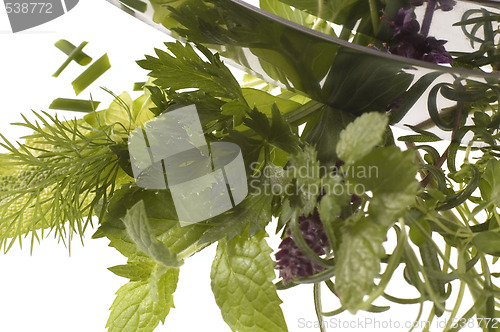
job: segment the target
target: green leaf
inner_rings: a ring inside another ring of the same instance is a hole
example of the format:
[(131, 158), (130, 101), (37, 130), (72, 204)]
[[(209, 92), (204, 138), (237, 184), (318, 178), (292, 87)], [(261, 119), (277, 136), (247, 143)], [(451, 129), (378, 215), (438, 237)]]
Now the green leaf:
[[(221, 215), (214, 217), (206, 222), (210, 226), (200, 239), (202, 243), (206, 242), (210, 243), (223, 238), (230, 240), (244, 233), (248, 227), (248, 236), (252, 236), (265, 228), (272, 218), (271, 207), (271, 203), (273, 196), (269, 193), (264, 192), (265, 189), (256, 183), (255, 188), (257, 188), (255, 192), (250, 192), (248, 196), (239, 204), (231, 210)], [(250, 182), (250, 187), (254, 186)]]
[(336, 148), (339, 158), (347, 164), (350, 164), (366, 156), (376, 146), (381, 142), (388, 123), (388, 115), (373, 112), (364, 114), (357, 118), (344, 129), (340, 134), (340, 138)]
[(123, 222), (126, 227), (127, 232), (130, 238), (140, 251), (141, 251), (158, 262), (168, 267), (179, 267), (182, 263), (164, 244), (157, 240), (146, 213), (144, 202), (140, 201), (131, 208), (123, 219)]
[(323, 2), (319, 2), (316, 0), (283, 0), (283, 2), (294, 7), (298, 9), (305, 10), (313, 15), (318, 16), (324, 19), (332, 22), (345, 23), (345, 19), (346, 20), (344, 11), (351, 7), (361, 6), (362, 4), (355, 0), (349, 0), (345, 1), (339, 0), (335, 0)]
[(393, 61), (389, 61), (383, 58), (345, 48), (341, 48), (338, 52), (333, 66), (325, 83), (323, 90), (326, 98), (328, 98), (327, 104), (331, 106), (353, 114), (359, 115), (363, 113), (372, 111), (383, 112), (387, 110), (388, 106), (408, 88), (413, 79), (414, 75), (407, 73), (403, 69), (406, 65), (402, 63)]
[[(489, 184), (488, 197), (484, 197), (492, 201), (496, 206), (500, 206), (500, 161), (491, 159), (488, 162), (482, 178)], [(483, 189), (483, 197), (486, 194)]]
[(256, 89), (248, 88), (243, 88), (242, 91), (244, 97), (247, 103), (251, 109), (256, 108), (265, 114), (269, 117), (272, 115), (272, 108), (274, 104), (278, 107), (282, 114), (285, 114), (301, 106), (302, 105), (292, 100), (281, 98), (278, 96), (274, 96), (264, 91)]
[(300, 151), (300, 140), (286, 121), (275, 103), (271, 106), (272, 112), (272, 117), (270, 122), (265, 114), (254, 108), (249, 114), (249, 118), (244, 119), (244, 124), (256, 132), (260, 137), (262, 141), (262, 146), (270, 145), (289, 153), (296, 153)]
[(480, 251), (490, 255), (496, 256), (500, 256), (500, 233), (493, 231), (484, 231), (475, 235), (472, 239), (472, 244)]
[(208, 62), (203, 60), (195, 51), (190, 44), (183, 45), (179, 42), (173, 43), (166, 43), (169, 53), (155, 48), (157, 58), (147, 55), (145, 60), (136, 61), (143, 68), (150, 71), (149, 76), (155, 78), (153, 83), (165, 89), (171, 89), (175, 91), (188, 88), (196, 88), (213, 96), (233, 99), (237, 99), (241, 98), (241, 91), (238, 83), (228, 68), (223, 64), (218, 55), (214, 55), (203, 46), (197, 45), (198, 51), (199, 49), (208, 60)]
[(283, 117), (277, 105), (273, 103), (272, 108), (272, 118), (270, 130), (268, 138), (270, 143), (274, 146), (286, 152), (291, 153), (296, 153), (300, 151), (300, 146), (299, 148), (300, 141), (299, 137), (292, 130), (290, 126)]
[(380, 260), (385, 253), (384, 249), (382, 245), (386, 237), (386, 228), (375, 223), (371, 219), (365, 218), (345, 227), (342, 231), (342, 241), (340, 246), (336, 255), (337, 259), (335, 286), (343, 307), (347, 308), (352, 314), (356, 313), (357, 309), (363, 302), (363, 297), (369, 293), (373, 288), (374, 284), (374, 278), (378, 276), (380, 269)]
[(137, 205), (142, 201), (144, 205), (151, 233), (155, 240), (161, 243), (154, 246), (165, 245), (171, 256), (176, 256), (178, 260), (184, 259), (204, 248), (207, 244), (200, 244), (199, 240), (208, 227), (206, 223), (198, 223), (181, 227), (178, 221), (171, 195), (168, 190), (146, 190), (129, 183), (115, 192), (107, 208), (107, 213), (101, 221), (101, 226), (94, 237), (107, 236), (110, 240), (110, 246), (115, 248), (132, 261), (141, 260), (148, 257), (148, 252), (140, 250), (130, 236), (129, 232), (124, 223), (128, 207)]
[(395, 219), (402, 215), (407, 208), (414, 203), (416, 193), (418, 186), (418, 182), (416, 179), (416, 174), (418, 166), (414, 163), (414, 152), (410, 151), (401, 152), (398, 147), (393, 146), (391, 147), (380, 147), (349, 167), (343, 169), (346, 173), (346, 178), (356, 189), (360, 187), (365, 191), (372, 191), (373, 195), (369, 205), (368, 211), (379, 224), (386, 225), (391, 225)]
[(172, 27), (175, 23), (168, 21), (164, 23), (181, 36), (191, 41), (221, 49), (221, 56), (228, 58), (247, 68), (253, 66), (253, 61), (246, 56), (247, 50), (259, 58), (259, 73), (265, 72), (267, 77), (280, 81), (288, 88), (301, 91), (312, 98), (320, 98), (320, 82), (329, 70), (334, 59), (338, 46), (317, 36), (312, 38), (307, 34), (259, 12), (243, 7), (240, 3), (223, 0), (185, 1), (169, 2), (171, 13), (170, 17), (181, 24), (182, 28)]
[(327, 106), (323, 108), (322, 113), (315, 119), (308, 122), (303, 134), (304, 140), (316, 147), (318, 154), (318, 160), (323, 164), (330, 166), (335, 165), (338, 160), (338, 157), (335, 148), (338, 144), (340, 132), (354, 119), (354, 116), (348, 113)]
[(294, 180), (294, 186), (291, 195), (287, 189), (287, 193), (290, 201), (290, 206), (298, 210), (298, 215), (308, 215), (312, 214), (316, 205), (317, 198), (320, 193), (321, 183), (320, 164), (318, 160), (316, 151), (311, 145), (306, 145), (302, 151), (297, 154), (290, 156), (289, 161), (289, 165), (286, 170), (287, 172), (287, 177)]
[(152, 271), (155, 266), (154, 262), (150, 261), (142, 260), (144, 261), (131, 261), (127, 263), (129, 264), (123, 265), (118, 265), (107, 269), (115, 274), (122, 277), (130, 279), (132, 281), (138, 281), (147, 280), (151, 274)]
[(394, 124), (400, 122), (408, 112), (432, 83), (436, 78), (443, 74), (442, 72), (436, 71), (425, 74), (406, 91), (396, 99), (395, 106), (391, 109), (390, 116), (390, 124)]
[(270, 256), (272, 251), (267, 244), (264, 238), (265, 233), (262, 232), (252, 238), (239, 237), (228, 242), (221, 240), (218, 245), (215, 259), (212, 266), (211, 277), (211, 284), (215, 299), (221, 310), (223, 318), (233, 331), (246, 332), (279, 332), (288, 331), (280, 306), (281, 301), (278, 296), (273, 281), (275, 279), (274, 264)]
[(292, 22), (309, 27), (311, 27), (314, 23), (314, 16), (308, 14), (300, 10), (292, 9), (292, 7), (278, 0), (260, 0), (260, 8), (278, 16), (282, 17)]
[(168, 268), (168, 270), (159, 264), (147, 280), (139, 281), (130, 281), (119, 289), (116, 298), (111, 307), (111, 313), (106, 325), (108, 332), (152, 332), (161, 321), (163, 323), (171, 308), (174, 308), (173, 299), (173, 294), (177, 286), (179, 271), (177, 268)]

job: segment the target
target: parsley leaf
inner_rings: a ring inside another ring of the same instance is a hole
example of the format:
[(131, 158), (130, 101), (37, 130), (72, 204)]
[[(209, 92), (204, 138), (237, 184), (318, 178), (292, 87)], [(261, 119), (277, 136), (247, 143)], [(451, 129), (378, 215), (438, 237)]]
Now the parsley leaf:
[(190, 44), (183, 45), (179, 42), (165, 44), (171, 54), (155, 48), (157, 58), (147, 55), (145, 60), (140, 60), (136, 62), (143, 68), (150, 71), (149, 76), (155, 78), (153, 83), (165, 89), (171, 89), (175, 91), (188, 88), (196, 88), (210, 95), (230, 99), (237, 99), (242, 98), (240, 86), (228, 68), (223, 64), (218, 55), (214, 55), (202, 45), (197, 45), (198, 50), (209, 60), (205, 61), (198, 55)]

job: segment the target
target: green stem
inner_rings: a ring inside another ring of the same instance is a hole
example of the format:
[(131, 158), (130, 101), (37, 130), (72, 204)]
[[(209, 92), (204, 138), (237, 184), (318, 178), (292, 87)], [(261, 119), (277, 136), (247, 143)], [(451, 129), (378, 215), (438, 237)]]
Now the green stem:
[(421, 27), (420, 32), (423, 36), (427, 37), (430, 29), (430, 27), (435, 9), (436, 8), (437, 0), (429, 0), (427, 5)]
[(444, 331), (448, 331), (451, 327), (452, 322), (454, 321), (460, 307), (462, 303), (463, 298), (465, 289), (465, 283), (462, 281), (460, 281), (460, 285), (459, 290), (455, 304), (448, 318)]
[(379, 20), (378, 9), (375, 0), (369, 0), (370, 14), (372, 23), (373, 33), (374, 31), (374, 36), (376, 36), (379, 30)]
[(320, 331), (322, 332), (326, 332), (325, 328), (322, 314), (321, 293), (320, 283), (315, 283), (313, 289), (315, 310), (319, 324)]

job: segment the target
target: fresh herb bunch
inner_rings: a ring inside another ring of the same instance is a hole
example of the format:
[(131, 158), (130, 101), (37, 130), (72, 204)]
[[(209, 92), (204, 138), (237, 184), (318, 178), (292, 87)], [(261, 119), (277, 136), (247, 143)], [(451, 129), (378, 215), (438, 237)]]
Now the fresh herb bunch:
[[(6, 250), (29, 233), (37, 241), (41, 230), (53, 229), (68, 242), (75, 233), (81, 235), (94, 215), (99, 217), (99, 226), (93, 238), (109, 238), (111, 246), (128, 258), (127, 264), (109, 269), (130, 281), (119, 289), (107, 325), (109, 331), (153, 331), (173, 306), (173, 298), (183, 261), (215, 242), (218, 248), (211, 270), (212, 290), (224, 319), (233, 331), (288, 331), (276, 291), (312, 283), (320, 330), (325, 330), (324, 318), (346, 311), (382, 312), (390, 308), (379, 303), (379, 297), (398, 304), (420, 304), (419, 319), (425, 302), (433, 304), (427, 320), (444, 315), (449, 319), (445, 331), (457, 331), (474, 316), (483, 331), (497, 331), (499, 289), (493, 281), (499, 274), (494, 265), (500, 253), (500, 166), (498, 141), (500, 82), (494, 72), (498, 70), (497, 32), (493, 27), (500, 17), (499, 11), (485, 8), (466, 10), (457, 26), (478, 50), (463, 52), (445, 49), (446, 42), (429, 35), (433, 14), (456, 10), (455, 1), (343, 1), (261, 0), (260, 8), (323, 34), (306, 34), (296, 26), (246, 8), (237, 2), (226, 0), (152, 0), (148, 3), (122, 1), (143, 13), (151, 5), (155, 20), (190, 43), (166, 43), (166, 49), (137, 62), (152, 78), (142, 86), (142, 95), (134, 100), (124, 92), (106, 110), (89, 112), (83, 119), (64, 122), (47, 115), (38, 115), (39, 123), (23, 122), (35, 132), (17, 147), (2, 136), (7, 153), (0, 156), (0, 242)], [(251, 190), (246, 198), (231, 210), (203, 222), (180, 226), (170, 190), (146, 190), (134, 183), (126, 141), (130, 133), (163, 113), (195, 104), (208, 142), (233, 142), (241, 147)], [(397, 138), (407, 144), (404, 152), (395, 143), (390, 125), (405, 123), (404, 118), (421, 97), (426, 98), (428, 119), (407, 126), (416, 133)], [(219, 54), (247, 67), (246, 56), (255, 56), (266, 81), (247, 75), (241, 85), (221, 60)], [(408, 288), (418, 290), (419, 297), (408, 299), (388, 294), (385, 289), (400, 267)], [(277, 220), (276, 235), (283, 239), (276, 253), (267, 245), (265, 228), (273, 219)], [(338, 298), (339, 308), (326, 312), (321, 304), (323, 295)], [(456, 323), (466, 289), (475, 301)], [(444, 132), (452, 138), (442, 154), (430, 143), (440, 141)], [(416, 7), (425, 5), (423, 17), (415, 16)], [(463, 152), (463, 162), (457, 167), (458, 151)], [(437, 67), (435, 63), (450, 63), (452, 67)], [(455, 303), (449, 303), (451, 294), (457, 293)], [(395, 243), (384, 243), (393, 234)], [(446, 99), (448, 107), (437, 106)]]

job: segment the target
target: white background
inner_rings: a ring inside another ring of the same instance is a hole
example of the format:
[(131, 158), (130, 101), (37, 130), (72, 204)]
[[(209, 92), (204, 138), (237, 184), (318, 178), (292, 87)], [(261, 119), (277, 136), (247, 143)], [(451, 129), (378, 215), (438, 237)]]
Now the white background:
[[(133, 83), (146, 80), (146, 72), (136, 65), (135, 61), (143, 58), (144, 54), (153, 54), (153, 47), (161, 47), (168, 37), (127, 15), (103, 0), (83, 0), (69, 13), (48, 23), (21, 33), (12, 34), (4, 9), (0, 4), (0, 133), (14, 141), (27, 132), (9, 124), (21, 120), (20, 113), (32, 118), (31, 110), (47, 110), (52, 100), (59, 97), (74, 98), (71, 82), (85, 69), (73, 62), (57, 79), (50, 76), (67, 57), (52, 45), (59, 39), (66, 39), (76, 45), (85, 40), (89, 42), (84, 51), (95, 59), (107, 52), (113, 67), (78, 98), (86, 99), (92, 92), (93, 99), (103, 102), (101, 108), (109, 104), (112, 98), (98, 87), (105, 86), (117, 94), (126, 90), (131, 91)], [(26, 239), (21, 250), (17, 243), (6, 255), (0, 254), (0, 331), (17, 332), (47, 331), (54, 332), (74, 332), (105, 331), (105, 325), (116, 290), (128, 280), (108, 272), (107, 267), (125, 263), (125, 259), (115, 249), (109, 248), (107, 239), (90, 240), (95, 229), (90, 229), (85, 233), (84, 246), (76, 239), (72, 244), (71, 258), (65, 247), (50, 236), (39, 244), (35, 244), (32, 256), (30, 252), (30, 238)], [(216, 248), (212, 246), (188, 260), (181, 270), (180, 281), (174, 297), (176, 308), (171, 311), (164, 326), (159, 326), (156, 331), (231, 331), (223, 321), (210, 289), (210, 267)], [(317, 331), (317, 329), (303, 327), (314, 324), (315, 318), (311, 285), (278, 293), (284, 302), (282, 306), (290, 331)], [(373, 317), (381, 321), (396, 320), (401, 322), (412, 321), (415, 317), (418, 307), (395, 306), (389, 313), (375, 315), (360, 313), (357, 318)], [(412, 297), (418, 295), (412, 289), (401, 291), (400, 283), (389, 287), (393, 295)], [(386, 331), (384, 328), (352, 328), (341, 330), (358, 331)], [(338, 318), (355, 323), (356, 318), (345, 312)], [(325, 311), (336, 309), (336, 305), (325, 299)], [(268, 242), (275, 249), (279, 242), (275, 239)], [(71, 117), (75, 114), (59, 112), (60, 116)], [(274, 224), (267, 229), (272, 234)], [(407, 330), (400, 328), (391, 331)]]

